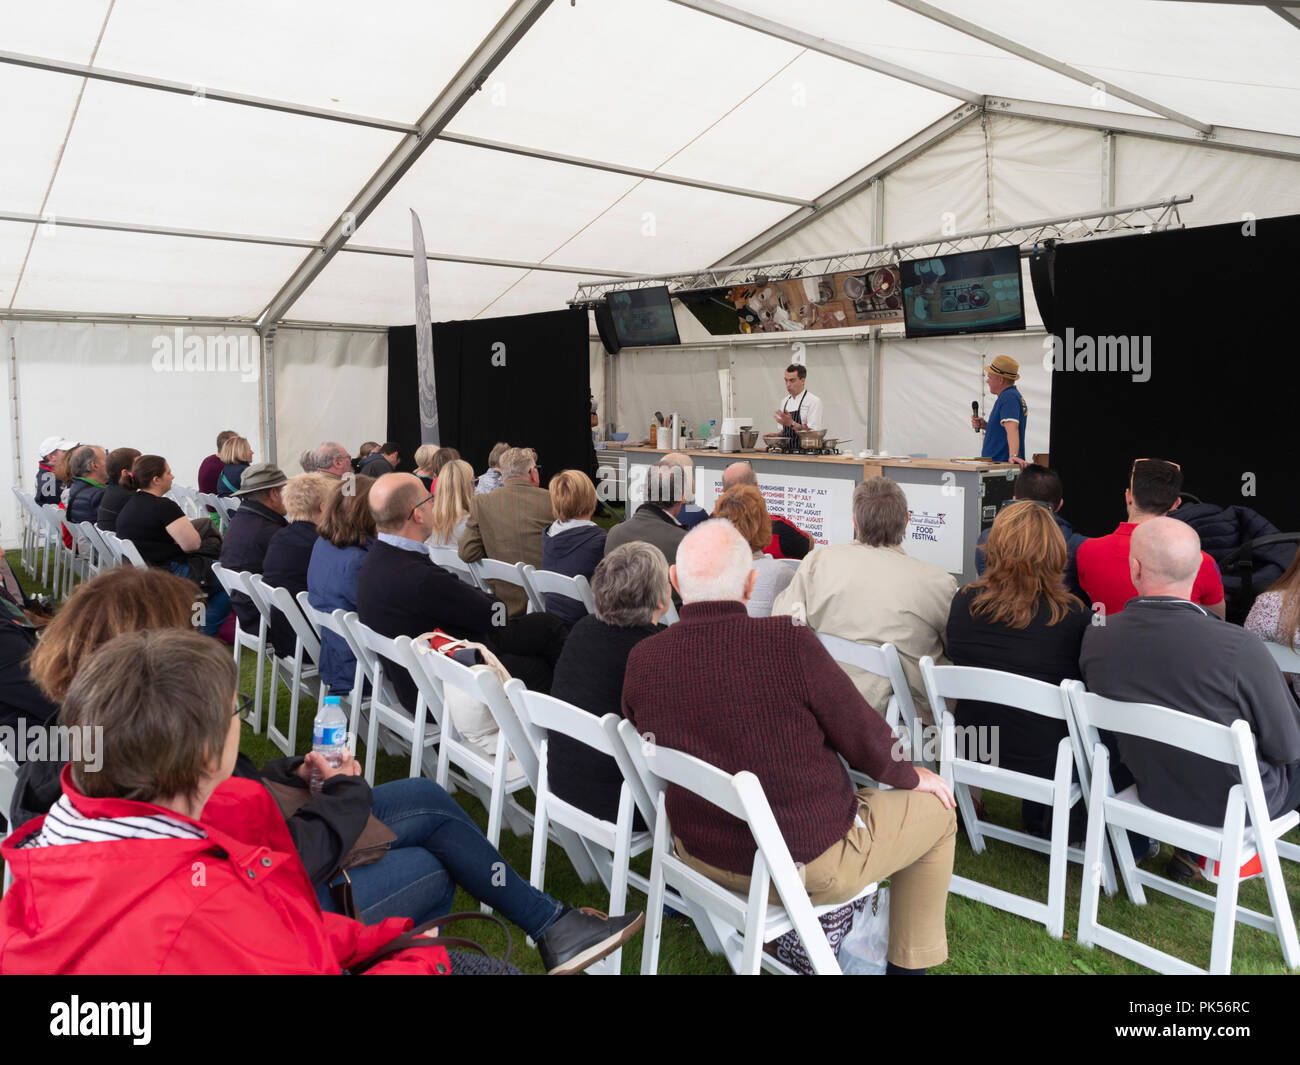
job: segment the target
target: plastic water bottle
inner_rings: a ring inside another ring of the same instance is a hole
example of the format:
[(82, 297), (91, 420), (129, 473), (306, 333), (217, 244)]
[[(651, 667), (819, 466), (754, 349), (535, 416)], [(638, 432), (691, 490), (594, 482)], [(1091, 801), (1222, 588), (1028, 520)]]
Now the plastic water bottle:
[[(323, 755), (330, 765), (336, 768), (342, 764), (347, 751), (347, 719), (341, 707), (341, 697), (329, 694), (324, 700), (315, 718), (313, 728), (313, 752)], [(313, 794), (319, 792), (323, 785), (323, 777), (319, 769), (313, 769), (310, 780), (310, 789)]]

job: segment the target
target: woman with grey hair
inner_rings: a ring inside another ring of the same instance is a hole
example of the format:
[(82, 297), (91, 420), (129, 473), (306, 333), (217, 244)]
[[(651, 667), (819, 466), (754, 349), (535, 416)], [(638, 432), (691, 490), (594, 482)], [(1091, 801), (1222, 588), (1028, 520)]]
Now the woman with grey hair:
[[(581, 618), (572, 628), (557, 663), (550, 694), (600, 718), (609, 713), (621, 714), (621, 695), (628, 656), (636, 645), (662, 629), (657, 623), (667, 611), (671, 600), (667, 560), (658, 546), (636, 540), (612, 550), (596, 568), (591, 581), (595, 612)], [(551, 788), (556, 795), (601, 819), (616, 820), (623, 777), (613, 759), (556, 732), (549, 737), (548, 774)], [(635, 827), (640, 831), (644, 827), (638, 814)]]

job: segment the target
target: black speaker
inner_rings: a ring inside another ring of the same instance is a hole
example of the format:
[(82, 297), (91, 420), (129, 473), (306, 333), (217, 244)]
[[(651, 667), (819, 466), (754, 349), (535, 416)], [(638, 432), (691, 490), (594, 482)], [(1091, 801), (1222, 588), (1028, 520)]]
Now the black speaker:
[(1029, 256), (1030, 275), (1035, 299), (1045, 327), (1049, 333), (1057, 335), (1055, 283), (1056, 250), (1055, 241), (1048, 241)]
[(618, 353), (621, 348), (614, 325), (611, 313), (605, 300), (601, 300), (594, 308), (594, 317), (598, 334), (607, 353), (612, 354)]

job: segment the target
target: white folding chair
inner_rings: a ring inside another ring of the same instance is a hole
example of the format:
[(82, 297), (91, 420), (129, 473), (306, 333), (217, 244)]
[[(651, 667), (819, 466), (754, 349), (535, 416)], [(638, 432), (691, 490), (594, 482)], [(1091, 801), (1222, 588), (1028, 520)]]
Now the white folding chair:
[(108, 549), (98, 528), (95, 524), (89, 521), (83, 521), (76, 526), (79, 536), (87, 543), (90, 553), (87, 560), (93, 576), (107, 569), (114, 568), (116, 561), (112, 552)]
[(110, 565), (115, 567), (127, 564), (121, 549), (120, 541), (113, 531), (101, 528), (97, 524), (95, 527), (99, 533), (102, 542), (111, 560)]
[(352, 637), (351, 643), (371, 687), (367, 718), (365, 778), (373, 785), (381, 725), (409, 754), (408, 777), (419, 777), (426, 748), (438, 744), (440, 737), (437, 714), (427, 703), (417, 681), (417, 705), (410, 711), (403, 706), (391, 682), (393, 670), (408, 669), (408, 659), (398, 641), (380, 635), (360, 621), (355, 612), (346, 612), (342, 620)]
[(544, 605), (534, 601), (529, 591), (523, 572), (524, 563), (507, 563), (500, 560), (487, 558), (468, 564), (480, 587), (494, 595), (491, 581), (498, 581), (520, 587), (529, 598), (529, 612), (544, 610)]
[(296, 598), (303, 614), (319, 635), (323, 644), (326, 631), (343, 640), (354, 657), (355, 665), (353, 685), (349, 692), (333, 691), (329, 693), (340, 697), (340, 702), (348, 704), (349, 730), (355, 737), (360, 734), (361, 713), (368, 708), (368, 701), (365, 697), (365, 672), (358, 646), (354, 646), (353, 634), (343, 621), (347, 611), (339, 608), (327, 613), (312, 606), (308, 592), (299, 592)]
[(1285, 673), (1300, 674), (1300, 653), (1291, 647), (1266, 640), (1265, 645), (1281, 671)]
[(797, 571), (801, 564), (802, 560), (791, 558), (780, 558), (778, 561)]
[(557, 594), (580, 602), (589, 613), (595, 613), (594, 599), (587, 579), (584, 575), (568, 576), (544, 570), (539, 570), (529, 564), (519, 563), (529, 599), (529, 612), (545, 612), (545, 594)]
[(666, 626), (674, 624), (680, 620), (680, 617), (677, 606), (670, 599), (667, 610), (660, 620), (660, 623)]
[[(1099, 945), (1161, 973), (1192, 974), (1207, 971), (1098, 923), (1098, 875), (1105, 832), (1109, 835), (1127, 893), (1134, 904), (1144, 906), (1146, 886), (1215, 913), (1208, 973), (1230, 974), (1236, 921), (1277, 935), (1287, 968), (1300, 969), (1300, 946), (1278, 855), (1300, 861), (1300, 846), (1281, 842), (1281, 837), (1300, 823), (1300, 813), (1294, 810), (1270, 819), (1258, 769), (1254, 737), (1246, 720), (1238, 720), (1230, 727), (1161, 706), (1115, 701), (1087, 692), (1079, 681), (1069, 681), (1066, 688), (1092, 772), (1085, 868), (1094, 872), (1084, 878), (1077, 938), (1083, 946)], [(1234, 767), (1240, 782), (1229, 789), (1222, 825), (1195, 824), (1157, 811), (1141, 802), (1136, 784), (1116, 795), (1109, 771), (1109, 754), (1097, 730), (1165, 744), (1170, 758), (1197, 756)], [(1147, 835), (1218, 862), (1221, 873), (1215, 896), (1136, 867), (1125, 830)], [(1239, 874), (1246, 849), (1253, 846), (1258, 855), (1272, 916), (1238, 906)]]
[[(954, 874), (949, 891), (1043, 924), (1054, 939), (1063, 937), (1068, 861), (1084, 863), (1084, 850), (1068, 846), (1070, 814), (1075, 803), (1087, 799), (1088, 764), (1077, 741), (1068, 696), (1062, 687), (998, 670), (956, 666), (936, 666), (928, 655), (920, 660), (923, 681), (940, 730), (939, 772), (953, 791), (974, 853), (984, 853), (986, 837), (1034, 850), (1049, 856), (1048, 899), (1045, 903)], [(1040, 777), (982, 762), (971, 755), (976, 744), (971, 731), (958, 728), (950, 701), (965, 699), (997, 704), (1062, 722), (1067, 734), (1058, 743), (1053, 777)], [(1026, 832), (979, 819), (969, 790), (974, 787), (1051, 807), (1052, 831), (1050, 842)], [(1117, 891), (1109, 855), (1103, 852), (1098, 859), (1102, 864), (1102, 877), (1108, 896)], [(1072, 781), (1076, 768), (1082, 783)]]
[[(625, 778), (620, 791), (616, 821), (599, 818), (551, 793), (548, 768), (549, 732), (558, 732), (610, 758), (621, 744), (617, 734), (618, 716), (611, 713), (599, 719), (581, 708), (544, 694), (528, 690), (522, 683), (511, 682), (507, 687), (510, 700), (521, 719), (526, 720), (540, 732), (539, 767), (534, 814), (531, 883), (538, 891), (544, 890), (547, 843), (552, 823), (570, 830), (583, 840), (610, 892), (609, 915), (624, 915), (629, 880), (644, 892), (649, 892), (648, 880), (629, 871), (629, 859), (649, 849), (654, 842), (651, 831), (632, 832), (636, 803), (631, 785)], [(621, 971), (621, 949), (588, 971), (618, 975)]]
[[(254, 654), (255, 674), (255, 684), (253, 709), (247, 720), (255, 733), (260, 732), (264, 680), (268, 649), (268, 618), (259, 609), (259, 622), (257, 634), (248, 633), (237, 620), (234, 629), (233, 653), (235, 664), (239, 667), (242, 649), (247, 648)], [(252, 597), (248, 589), (248, 581), (250, 574), (227, 569), (218, 563), (213, 563), (212, 572), (229, 596), (233, 596), (237, 592)], [(114, 534), (105, 532), (104, 536), (108, 542), (119, 539)], [(274, 688), (270, 697), (274, 699)]]
[[(289, 757), (295, 753), (300, 695), (304, 692), (314, 699), (319, 707), (328, 687), (320, 680), (317, 666), (320, 656), (319, 635), (308, 621), (287, 589), (268, 585), (260, 574), (251, 574), (249, 581), (250, 594), (261, 611), (265, 611), (268, 637), (268, 652), (271, 659), (272, 677), (267, 710), (267, 737)], [(270, 627), (278, 610), (292, 626), (295, 638), (295, 650), (293, 656), (281, 656), (270, 641)], [(288, 733), (281, 733), (275, 725), (279, 684), (283, 680), (290, 694)]]
[[(12, 802), (17, 786), (17, 776), (19, 767), (6, 747), (0, 742), (0, 817), (9, 822)], [(0, 897), (6, 892), (13, 879), (9, 866), (6, 864), (2, 882), (0, 882)], [(0, 835), (0, 841), (17, 826), (9, 824), (7, 833)]]
[[(722, 951), (737, 974), (757, 975), (761, 967), (787, 975), (793, 970), (763, 952), (763, 945), (793, 929), (797, 933), (816, 974), (839, 974), (841, 970), (817, 919), (819, 915), (841, 908), (842, 903), (817, 908), (811, 903), (756, 775), (746, 770), (732, 776), (695, 757), (641, 739), (631, 721), (622, 720), (617, 732), (642, 774), (643, 783), (656, 808), (653, 853), (641, 975), (654, 975), (657, 971), (666, 887), (670, 886), (706, 912), (722, 942)], [(730, 890), (704, 876), (675, 855), (664, 794), (668, 783), (688, 791), (746, 823), (756, 845), (748, 896)], [(769, 903), (769, 888), (775, 886), (781, 903)], [(877, 885), (869, 884), (855, 898), (875, 892)]]
[(436, 564), (452, 572), (465, 583), (473, 587), (482, 589), (480, 583), (476, 577), (472, 565), (460, 559), (455, 546), (440, 547), (431, 545), (428, 550), (431, 560)]
[(18, 503), (18, 512), (22, 534), (20, 556), (20, 566), (29, 577), (35, 577), (36, 529), (29, 503), (31, 497), (16, 486), (12, 486), (12, 491)]
[(141, 569), (149, 569), (148, 565), (141, 555), (138, 549), (131, 540), (120, 536), (114, 533), (116, 547), (123, 561)]
[[(850, 665), (889, 680), (894, 690), (886, 707), (885, 720), (897, 732), (901, 729), (906, 751), (915, 751), (924, 737), (923, 730), (917, 715), (909, 686), (895, 646), (888, 643), (878, 647), (862, 644), (833, 635), (818, 633), (818, 639), (836, 662)], [(859, 787), (876, 783), (858, 771), (850, 769), (850, 776)], [(910, 759), (931, 767), (934, 761), (928, 759)]]
[(40, 514), (46, 530), (46, 565), (52, 569), (48, 579), (42, 579), (53, 592), (56, 598), (65, 598), (67, 594), (65, 587), (67, 578), (66, 571), (71, 562), (71, 553), (65, 545), (63, 539), (63, 512), (56, 504), (44, 504), (39, 507)]

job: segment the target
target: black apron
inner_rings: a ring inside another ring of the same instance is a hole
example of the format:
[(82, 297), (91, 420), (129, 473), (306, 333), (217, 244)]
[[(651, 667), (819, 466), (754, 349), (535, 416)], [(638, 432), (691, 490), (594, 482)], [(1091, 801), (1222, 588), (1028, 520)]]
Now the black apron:
[(797, 432), (794, 427), (793, 423), (804, 424), (801, 416), (802, 406), (807, 394), (806, 388), (800, 394), (800, 403), (794, 412), (787, 412), (792, 414), (793, 424), (784, 427), (785, 447), (792, 449), (798, 446)]

